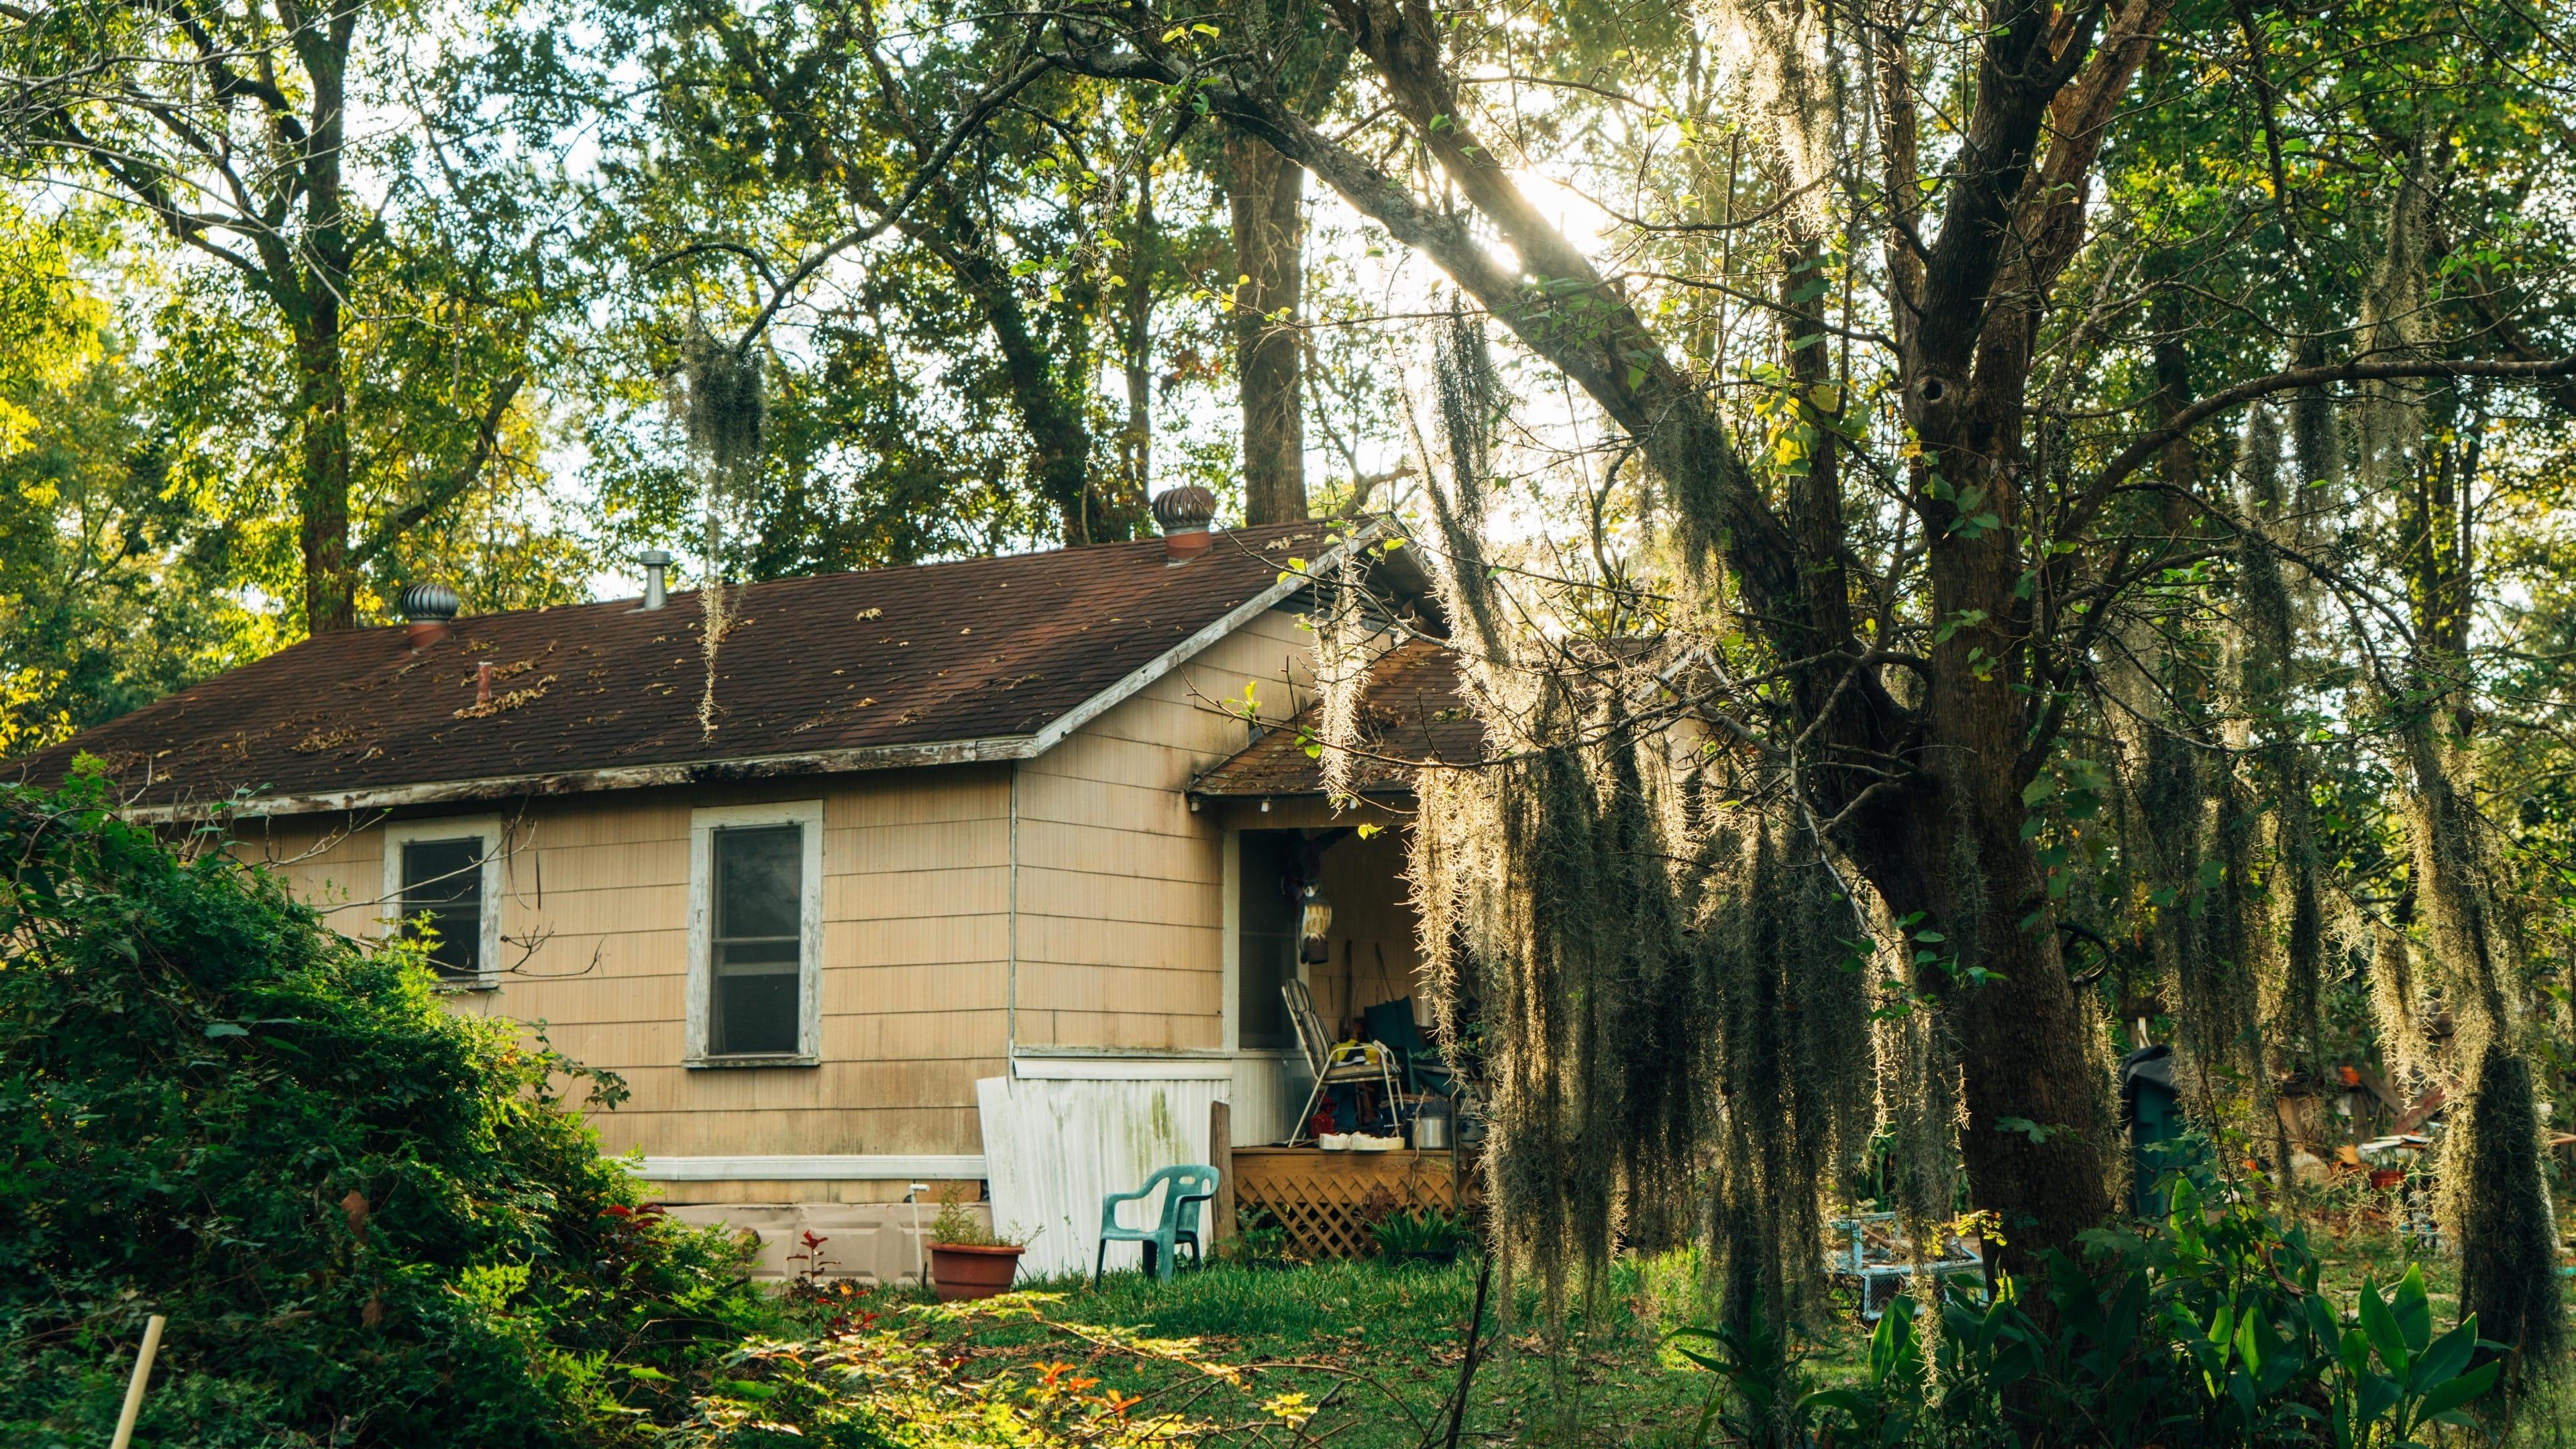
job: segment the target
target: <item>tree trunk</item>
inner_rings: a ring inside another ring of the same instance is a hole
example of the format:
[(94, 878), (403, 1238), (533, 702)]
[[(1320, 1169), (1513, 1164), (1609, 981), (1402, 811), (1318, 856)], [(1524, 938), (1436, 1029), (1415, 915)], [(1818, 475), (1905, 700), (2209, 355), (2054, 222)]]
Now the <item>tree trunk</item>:
[(1086, 544), (1097, 538), (1125, 538), (1129, 528), (1091, 494), (1090, 459), (1092, 438), (1077, 406), (1065, 394), (1056, 362), (1034, 336), (1012, 278), (980, 246), (980, 237), (961, 228), (955, 245), (924, 227), (910, 233), (938, 250), (978, 307), (1000, 353), (1011, 399), (1031, 443), (1030, 475), (1035, 491), (1057, 510), (1061, 542), (1070, 547)]
[(296, 52), (312, 86), (309, 135), (301, 146), (310, 272), (299, 279), (305, 307), (295, 329), (301, 417), (300, 538), (304, 562), (307, 628), (314, 633), (354, 628), (355, 580), (349, 562), (351, 464), (342, 308), (355, 262), (342, 175), (347, 64), (359, 6), (343, 2), (328, 10), (323, 24), (307, 26), (296, 38)]
[(1233, 312), (1242, 420), (1242, 448), (1247, 524), (1303, 521), (1309, 514), (1303, 473), (1302, 350), (1296, 324), (1302, 304), (1303, 169), (1260, 141), (1229, 133), (1225, 143), (1229, 203), (1240, 277)]
[[(2086, 1050), (2090, 1023), (2064, 970), (2054, 909), (2026, 822), (2021, 662), (2027, 655), (2016, 647), (2017, 517), (2008, 466), (1985, 466), (1963, 448), (1940, 459), (1950, 478), (1982, 486), (2001, 527), (1937, 529), (1929, 560), (1936, 617), (1964, 622), (1934, 651), (1924, 763), (1933, 781), (1914, 792), (1914, 829), (1876, 846), (1855, 835), (1860, 861), (1900, 916), (1915, 912), (1945, 940), (1916, 944), (1942, 958), (1918, 970), (1918, 985), (1938, 998), (1957, 1038), (1965, 1076), (1961, 1148), (1975, 1208), (1990, 1212), (1988, 1269), (2030, 1275), (2045, 1250), (2072, 1251), (2078, 1233), (2101, 1222), (2108, 1210), (2103, 1076)], [(1980, 454), (2014, 456), (2018, 449), (1987, 438)]]
[(307, 631), (314, 634), (354, 628), (354, 582), (349, 568), (350, 448), (338, 297), (325, 292), (314, 300), (296, 330), (300, 450), (298, 493), (299, 531)]
[[(1983, 907), (1974, 921), (1956, 921), (1972, 933), (1986, 978), (1934, 982), (1961, 1044), (1965, 1112), (1960, 1143), (1974, 1207), (1990, 1213), (1988, 1269), (2030, 1279), (2046, 1249), (2073, 1253), (2078, 1234), (2101, 1223), (2109, 1211), (2107, 1151), (2113, 1139), (2102, 1109), (2102, 1075), (2084, 1048), (2092, 1027), (2065, 973), (2055, 921), (2030, 844), (2020, 836), (2020, 794), (1988, 755), (1961, 782), (1967, 820), (1954, 825), (1947, 848), (1960, 862), (1951, 880), (1953, 896), (1981, 887)], [(1965, 880), (1971, 860), (1982, 881)], [(2000, 725), (2013, 717), (1999, 710), (1993, 717)]]

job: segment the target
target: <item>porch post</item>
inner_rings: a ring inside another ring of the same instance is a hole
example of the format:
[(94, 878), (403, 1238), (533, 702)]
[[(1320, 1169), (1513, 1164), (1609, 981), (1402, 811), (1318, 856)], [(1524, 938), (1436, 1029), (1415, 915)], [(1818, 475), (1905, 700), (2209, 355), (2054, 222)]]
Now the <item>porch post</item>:
[(1211, 1102), (1209, 1126), (1209, 1162), (1218, 1172), (1216, 1194), (1211, 1204), (1210, 1243), (1215, 1244), (1229, 1241), (1235, 1231), (1236, 1189), (1231, 1141), (1230, 1106), (1225, 1100)]

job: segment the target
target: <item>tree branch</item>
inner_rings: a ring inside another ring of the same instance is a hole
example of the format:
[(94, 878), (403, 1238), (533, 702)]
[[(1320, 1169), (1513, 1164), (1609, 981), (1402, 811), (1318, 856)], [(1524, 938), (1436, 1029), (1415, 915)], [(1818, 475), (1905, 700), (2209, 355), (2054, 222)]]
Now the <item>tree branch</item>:
[(2113, 490), (2170, 444), (2216, 415), (2278, 393), (2337, 383), (2431, 377), (2487, 378), (2540, 383), (2576, 375), (2576, 356), (2548, 360), (2440, 359), (2409, 358), (2353, 361), (2292, 369), (2244, 381), (2214, 393), (2180, 410), (2169, 424), (2138, 437), (2116, 455), (2087, 484), (2076, 507), (2069, 513), (2065, 536), (2074, 537), (2085, 533)]
[(506, 412), (526, 381), (524, 373), (504, 380), (496, 389), (478, 425), (476, 441), (466, 461), (414, 501), (385, 519), (364, 543), (350, 552), (346, 565), (353, 574), (442, 507), (471, 488), (498, 448), (499, 430)]
[(832, 258), (883, 233), (894, 225), (940, 174), (962, 145), (993, 115), (1022, 90), (1057, 67), (1048, 60), (1032, 60), (977, 99), (917, 171), (889, 209), (876, 220), (836, 238), (811, 253), (773, 289), (771, 297), (733, 346), (742, 353), (762, 334), (792, 293)]

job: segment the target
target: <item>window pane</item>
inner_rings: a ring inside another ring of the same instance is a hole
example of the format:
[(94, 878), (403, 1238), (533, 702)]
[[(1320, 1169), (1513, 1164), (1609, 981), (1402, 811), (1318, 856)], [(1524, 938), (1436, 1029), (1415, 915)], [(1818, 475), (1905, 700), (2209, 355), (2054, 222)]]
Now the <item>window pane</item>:
[(1283, 882), (1298, 866), (1303, 846), (1301, 833), (1294, 831), (1245, 831), (1240, 841), (1238, 924), (1238, 998), (1236, 1004), (1239, 1044), (1246, 1049), (1286, 1048), (1296, 1045), (1280, 992), (1283, 983), (1296, 978), (1298, 906), (1283, 890)]
[(713, 1022), (714, 1052), (719, 1055), (784, 1054), (798, 1050), (798, 976), (793, 970), (768, 974), (719, 975), (713, 982), (714, 1004)]
[(473, 976), (479, 971), (482, 928), (482, 843), (477, 837), (457, 839), (408, 841), (403, 845), (401, 914), (407, 922), (427, 913), (438, 937), (429, 954), (433, 965), (445, 976)]
[(714, 935), (719, 941), (752, 938), (796, 938), (799, 934), (799, 899), (802, 876), (802, 826), (786, 826), (716, 830), (712, 839), (716, 883)]
[(790, 1054), (800, 1049), (802, 937), (803, 826), (791, 825), (719, 829), (712, 834), (713, 912), (710, 947), (711, 1007), (710, 1052), (716, 1055)]

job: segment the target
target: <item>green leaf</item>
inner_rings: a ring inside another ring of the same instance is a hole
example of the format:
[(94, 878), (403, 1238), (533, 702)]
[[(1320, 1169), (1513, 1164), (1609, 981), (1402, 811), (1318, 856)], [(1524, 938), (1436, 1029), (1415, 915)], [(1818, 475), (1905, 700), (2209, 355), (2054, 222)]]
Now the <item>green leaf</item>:
[(2361, 1380), (2359, 1390), (2355, 1400), (2355, 1414), (2360, 1426), (2366, 1428), (2379, 1422), (2402, 1397), (2397, 1385), (2390, 1380), (2378, 1375), (2366, 1375)]
[(241, 1037), (249, 1035), (248, 1029), (237, 1024), (226, 1022), (217, 1022), (208, 1025), (204, 1030), (205, 1037), (212, 1039), (231, 1037)]
[(2419, 1265), (2410, 1264), (2407, 1273), (2398, 1286), (2392, 1305), (2393, 1316), (2404, 1335), (2404, 1340), (2411, 1353), (2422, 1354), (2431, 1340), (2431, 1313), (2429, 1299)]
[(2410, 1374), (2410, 1387), (2420, 1394), (2452, 1381), (2466, 1367), (2474, 1351), (2476, 1340), (2476, 1322), (2474, 1314), (2460, 1325), (2431, 1344), (2423, 1353)]
[(2367, 1334), (2384, 1367), (2401, 1380), (2407, 1373), (2411, 1360), (2402, 1330), (2388, 1305), (2381, 1297), (2375, 1284), (2365, 1281), (2359, 1293), (2358, 1314), (2361, 1330)]
[(2484, 1364), (2425, 1392), (2418, 1407), (2420, 1421), (2430, 1421), (2450, 1414), (2461, 1407), (2482, 1397), (2492, 1388), (2501, 1366), (2501, 1361)]

